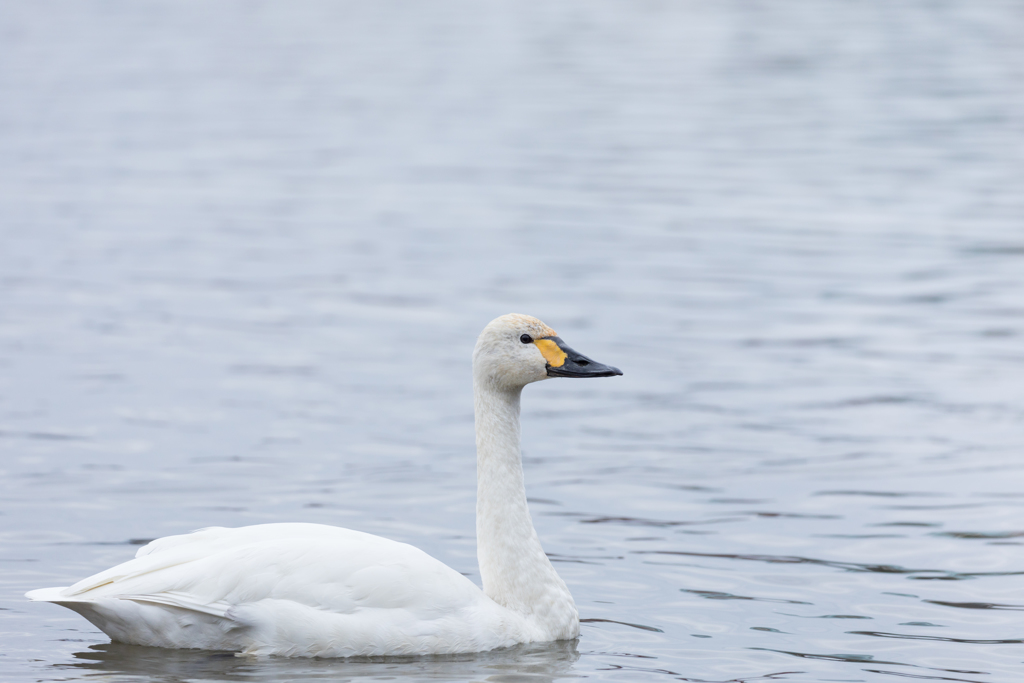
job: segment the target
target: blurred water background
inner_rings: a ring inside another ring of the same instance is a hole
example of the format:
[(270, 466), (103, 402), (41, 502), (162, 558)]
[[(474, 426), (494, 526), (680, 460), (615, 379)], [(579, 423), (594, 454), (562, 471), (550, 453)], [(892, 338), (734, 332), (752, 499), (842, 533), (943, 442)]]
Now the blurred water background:
[[(599, 680), (776, 681), (1021, 681), (1024, 664), (1024, 6), (1018, 2), (372, 2), (145, 2), (91, 1), (0, 4), (0, 680), (11, 681)], [(511, 310), (540, 316), (581, 352), (624, 369), (623, 378), (533, 385), (524, 394), (525, 469), (537, 530), (586, 618), (579, 641), (448, 658), (365, 661), (246, 660), (217, 654), (117, 646), (73, 612), (23, 600), (24, 590), (67, 583), (129, 558), (145, 540), (206, 526), (303, 521), (347, 526), (413, 543), (476, 580), (470, 350), (484, 323)]]

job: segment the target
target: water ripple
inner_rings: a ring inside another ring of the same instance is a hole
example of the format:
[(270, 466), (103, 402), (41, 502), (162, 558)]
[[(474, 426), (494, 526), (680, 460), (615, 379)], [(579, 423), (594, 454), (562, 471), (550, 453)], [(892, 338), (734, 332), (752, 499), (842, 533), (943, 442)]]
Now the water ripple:
[(963, 580), (987, 577), (1024, 575), (1024, 571), (990, 572), (956, 572), (933, 569), (911, 569), (896, 565), (834, 561), (795, 556), (756, 554), (703, 553), (697, 552), (660, 550), (636, 550), (630, 552), (642, 555), (661, 555), (716, 558), (723, 559), (762, 562), (773, 564), (802, 564), (824, 566), (854, 572), (861, 572), (906, 575), (910, 578), (920, 580)]

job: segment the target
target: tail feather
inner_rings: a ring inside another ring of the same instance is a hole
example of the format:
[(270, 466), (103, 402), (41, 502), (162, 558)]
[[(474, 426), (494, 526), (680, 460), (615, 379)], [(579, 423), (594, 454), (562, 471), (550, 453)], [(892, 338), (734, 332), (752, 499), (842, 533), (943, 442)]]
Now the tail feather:
[(33, 601), (51, 602), (56, 603), (77, 601), (72, 597), (63, 594), (69, 587), (52, 587), (33, 590), (26, 593), (24, 596)]
[(160, 647), (239, 650), (249, 646), (251, 639), (245, 636), (249, 626), (237, 621), (227, 614), (231, 606), (222, 602), (203, 604), (184, 594), (169, 592), (157, 595), (91, 596), (78, 594), (64, 587), (36, 589), (25, 594), (30, 600), (55, 603), (77, 612), (117, 642)]

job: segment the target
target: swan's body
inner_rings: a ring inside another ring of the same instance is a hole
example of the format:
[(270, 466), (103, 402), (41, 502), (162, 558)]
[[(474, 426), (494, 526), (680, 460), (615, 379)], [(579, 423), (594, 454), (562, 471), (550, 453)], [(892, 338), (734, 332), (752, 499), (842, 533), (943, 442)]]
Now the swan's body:
[(268, 524), (233, 529), (215, 528), (156, 540), (140, 550), (136, 558), (63, 589), (44, 589), (28, 594), (32, 599), (56, 602), (79, 612), (116, 641), (151, 646), (242, 651), (255, 654), (327, 657), (481, 651), (523, 642), (550, 639), (526, 619), (492, 601), (467, 578), (412, 546), (348, 529), (316, 524)]
[(507, 315), (492, 321), (481, 334), (473, 356), (478, 463), (477, 537), (483, 591), (462, 575), (410, 545), (343, 528), (313, 524), (268, 524), (231, 529), (215, 528), (159, 539), (138, 550), (136, 558), (65, 588), (40, 589), (26, 594), (33, 600), (55, 602), (78, 612), (118, 642), (153, 646), (237, 651), (245, 653), (327, 657), (478, 652), (520, 643), (577, 638), (579, 631), (578, 614), (570, 593), (542, 550), (528, 511), (520, 456), (519, 401), (523, 385), (552, 376), (584, 377), (622, 374), (573, 352), (543, 323), (527, 316)]

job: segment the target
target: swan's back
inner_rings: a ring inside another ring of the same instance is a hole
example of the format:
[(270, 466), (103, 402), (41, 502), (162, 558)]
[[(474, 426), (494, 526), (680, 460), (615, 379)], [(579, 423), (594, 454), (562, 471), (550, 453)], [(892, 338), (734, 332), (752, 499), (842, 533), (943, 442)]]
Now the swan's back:
[(527, 623), (493, 602), (466, 578), (415, 547), (357, 531), (317, 524), (269, 524), (234, 529), (210, 528), (188, 534), (159, 539), (140, 549), (135, 559), (99, 573), (63, 589), (44, 589), (28, 594), (33, 599), (59, 603), (82, 614), (115, 640), (142, 645), (236, 650), (260, 654), (323, 656), (441, 653), (479, 651), (530, 640)]

